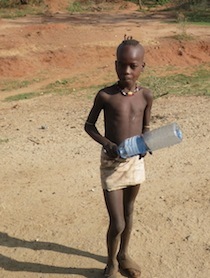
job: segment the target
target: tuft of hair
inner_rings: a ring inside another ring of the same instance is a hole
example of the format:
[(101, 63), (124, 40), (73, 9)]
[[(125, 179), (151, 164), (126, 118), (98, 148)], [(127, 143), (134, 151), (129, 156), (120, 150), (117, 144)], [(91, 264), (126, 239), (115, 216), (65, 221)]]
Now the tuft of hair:
[(124, 48), (125, 46), (129, 46), (138, 47), (141, 49), (142, 53), (143, 56), (144, 54), (144, 48), (140, 43), (138, 40), (133, 39), (133, 37), (131, 36), (124, 35), (124, 39), (118, 46), (116, 51), (116, 55), (118, 58), (119, 53), (123, 47)]
[(138, 40), (133, 39), (133, 37), (131, 36), (127, 36), (125, 33), (124, 38), (124, 39), (121, 44), (126, 45), (131, 45), (135, 46), (140, 44)]

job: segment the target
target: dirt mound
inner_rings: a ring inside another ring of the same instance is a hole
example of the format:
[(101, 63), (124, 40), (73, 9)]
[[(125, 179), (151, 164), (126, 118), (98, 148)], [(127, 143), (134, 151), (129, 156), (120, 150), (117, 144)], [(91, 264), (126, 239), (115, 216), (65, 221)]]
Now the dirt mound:
[[(8, 55), (0, 58), (0, 73), (2, 77), (9, 77), (11, 78), (31, 76), (39, 73), (44, 70), (51, 72), (55, 69), (59, 69), (61, 71), (65, 69), (69, 70), (69, 75), (74, 74), (80, 71), (84, 73), (89, 71), (90, 63), (92, 67), (96, 67), (100, 64), (105, 65), (113, 63), (115, 52), (115, 48), (111, 46), (96, 45), (92, 44), (71, 45), (68, 38), (65, 42), (65, 38), (60, 39), (64, 45), (68, 47), (61, 47), (57, 40), (57, 44), (52, 42), (52, 46), (50, 49), (46, 49), (43, 39), (38, 34), (36, 39), (40, 42), (39, 49), (37, 48), (29, 54), (26, 48), (24, 56), (24, 50), (15, 55), (13, 51), (11, 51), (12, 46), (7, 45), (8, 49)], [(176, 40), (167, 39), (153, 46), (146, 46), (146, 63), (151, 67), (155, 67), (167, 65), (182, 66), (187, 66), (196, 65), (208, 62), (210, 62), (210, 50), (209, 43), (205, 41), (190, 41), (180, 42)]]
[[(179, 24), (166, 24), (162, 23), (163, 18), (161, 16), (161, 22), (153, 17), (149, 18), (141, 13), (134, 12), (126, 13), (119, 10), (117, 14), (113, 12), (76, 14), (75, 15), (65, 14), (58, 14), (51, 17), (30, 17), (20, 18), (16, 20), (5, 19), (0, 21), (0, 73), (2, 78), (26, 78), (37, 75), (44, 71), (52, 75), (55, 70), (61, 74), (65, 70), (69, 71), (69, 76), (79, 73), (88, 75), (93, 68), (98, 69), (109, 65), (113, 68), (116, 47), (123, 38), (125, 33), (139, 39), (146, 48), (146, 61), (149, 66), (154, 67), (159, 67), (160, 65), (189, 66), (210, 62), (210, 44), (209, 40), (210, 32), (208, 27), (188, 25), (187, 31), (193, 39), (179, 41), (176, 36), (181, 33)], [(66, 5), (69, 1), (46, 1), (51, 9), (57, 10)], [(133, 4), (128, 4), (128, 11)], [(117, 4), (123, 4), (122, 0)]]
[(196, 65), (208, 62), (210, 61), (210, 46), (209, 42), (203, 41), (186, 41), (168, 40), (164, 40), (159, 45), (147, 47), (147, 53), (146, 58), (148, 62), (151, 66), (165, 65), (186, 66)]

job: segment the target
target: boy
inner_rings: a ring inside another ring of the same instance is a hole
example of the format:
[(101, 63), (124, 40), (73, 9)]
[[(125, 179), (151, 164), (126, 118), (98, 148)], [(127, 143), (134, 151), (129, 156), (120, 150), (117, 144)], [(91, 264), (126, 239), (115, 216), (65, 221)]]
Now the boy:
[[(145, 178), (143, 158), (136, 156), (131, 158), (123, 159), (118, 156), (117, 147), (121, 142), (127, 138), (144, 133), (149, 130), (149, 126), (152, 103), (152, 95), (151, 91), (138, 85), (136, 83), (145, 65), (144, 60), (144, 48), (139, 42), (131, 37), (125, 37), (124, 41), (118, 46), (116, 54), (115, 69), (119, 79), (118, 83), (100, 90), (97, 94), (92, 108), (85, 124), (85, 131), (96, 141), (102, 146), (100, 171), (104, 197), (110, 221), (107, 236), (107, 244), (108, 256), (107, 265), (104, 271), (104, 276), (111, 278), (117, 277), (118, 267), (131, 278), (140, 277), (140, 267), (128, 256), (128, 245), (131, 233), (132, 225), (134, 202), (139, 190), (141, 184)], [(104, 114), (104, 119), (105, 137), (100, 134), (95, 125), (102, 109)]]

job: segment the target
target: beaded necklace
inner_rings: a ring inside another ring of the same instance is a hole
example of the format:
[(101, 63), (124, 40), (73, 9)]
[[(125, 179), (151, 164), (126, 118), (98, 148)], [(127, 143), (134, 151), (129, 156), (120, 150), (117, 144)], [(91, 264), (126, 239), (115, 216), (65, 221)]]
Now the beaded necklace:
[(117, 84), (117, 85), (120, 90), (120, 93), (124, 96), (132, 96), (139, 91), (139, 88), (136, 84), (134, 91), (130, 91), (126, 92), (122, 89), (120, 88), (119, 83), (118, 81)]

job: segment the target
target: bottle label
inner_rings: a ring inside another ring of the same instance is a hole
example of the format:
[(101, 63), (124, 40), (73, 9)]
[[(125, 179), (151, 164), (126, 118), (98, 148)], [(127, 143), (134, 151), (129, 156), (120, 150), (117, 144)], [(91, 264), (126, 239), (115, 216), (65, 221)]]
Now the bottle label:
[(146, 153), (148, 149), (146, 145), (142, 136), (134, 136), (129, 138), (128, 138), (121, 143), (118, 148), (118, 152), (121, 158), (126, 158)]

